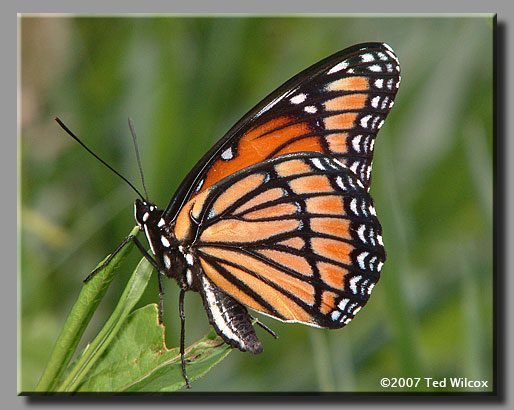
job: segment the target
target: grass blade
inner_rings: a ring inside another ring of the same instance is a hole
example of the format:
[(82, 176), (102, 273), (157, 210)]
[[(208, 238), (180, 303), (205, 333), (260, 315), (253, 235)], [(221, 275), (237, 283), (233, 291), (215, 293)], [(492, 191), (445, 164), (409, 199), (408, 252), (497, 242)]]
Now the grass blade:
[(147, 260), (143, 258), (138, 265), (123, 292), (115, 309), (103, 328), (90, 345), (89, 344), (76, 362), (64, 381), (56, 391), (75, 391), (82, 381), (88, 372), (94, 365), (111, 342), (121, 327), (146, 288), (147, 285), (153, 271), (153, 267)]
[[(78, 299), (67, 318), (62, 331), (57, 340), (48, 363), (35, 390), (37, 392), (43, 392), (54, 391), (60, 380), (67, 366), (73, 355), (83, 333), (97, 307), (104, 295), (115, 274), (116, 268), (131, 248), (131, 242), (115, 256), (110, 264), (100, 271), (84, 286), (79, 295)], [(134, 236), (140, 230), (136, 226), (129, 234)]]

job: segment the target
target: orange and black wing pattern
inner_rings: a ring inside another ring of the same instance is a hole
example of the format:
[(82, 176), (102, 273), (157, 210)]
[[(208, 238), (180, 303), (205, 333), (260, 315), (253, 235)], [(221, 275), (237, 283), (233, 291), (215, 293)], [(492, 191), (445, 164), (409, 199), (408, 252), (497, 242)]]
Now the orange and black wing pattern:
[(286, 322), (297, 322), (325, 328), (338, 328), (347, 325), (367, 301), (376, 282), (385, 259), (381, 227), (376, 217), (373, 200), (361, 180), (340, 161), (317, 152), (285, 154), (246, 168), (216, 183), (192, 198), (179, 213), (174, 228), (174, 235), (180, 243), (190, 244), (204, 276), (216, 287), (247, 307)]
[(385, 43), (364, 43), (338, 52), (303, 71), (268, 96), (241, 119), (197, 164), (183, 182), (165, 212), (166, 220), (175, 220), (181, 208), (192, 198), (199, 195), (222, 179), (240, 170), (263, 161), (289, 153), (304, 152), (318, 152), (339, 160), (353, 172), (368, 191), (370, 186), (374, 141), (392, 106), (400, 83), (400, 69), (398, 60), (392, 49)]

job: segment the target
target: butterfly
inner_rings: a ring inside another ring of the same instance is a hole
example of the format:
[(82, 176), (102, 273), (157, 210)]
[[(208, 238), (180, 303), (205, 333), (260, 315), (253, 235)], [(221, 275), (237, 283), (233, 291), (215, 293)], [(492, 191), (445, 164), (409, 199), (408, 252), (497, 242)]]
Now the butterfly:
[[(175, 279), (180, 287), (179, 306), (181, 321), (181, 351), (183, 375), (189, 388), (184, 357), (184, 296), (187, 291), (199, 292), (210, 322), (219, 336), (232, 347), (254, 354), (262, 352), (263, 348), (252, 323), (266, 327), (250, 315), (248, 308), (281, 321), (300, 323), (322, 328), (340, 328), (348, 324), (368, 301), (386, 258), (381, 229), (370, 192), (374, 139), (393, 105), (401, 79), (399, 61), (391, 47), (383, 43), (364, 43), (347, 48), (313, 65), (292, 78), (265, 98), (232, 127), (200, 160), (186, 177), (165, 209), (160, 208), (141, 195), (135, 202), (135, 218), (150, 247), (151, 255), (135, 237), (128, 237), (116, 251), (131, 239), (159, 272), (159, 288), (162, 295), (161, 275)], [(92, 274), (110, 262), (115, 253)], [(160, 314), (162, 319), (162, 296)]]

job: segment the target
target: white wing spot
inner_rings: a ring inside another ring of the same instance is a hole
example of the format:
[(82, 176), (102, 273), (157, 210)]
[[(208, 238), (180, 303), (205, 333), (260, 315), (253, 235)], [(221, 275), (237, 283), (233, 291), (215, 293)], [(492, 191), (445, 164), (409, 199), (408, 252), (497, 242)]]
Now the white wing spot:
[(303, 93), (301, 93), (295, 96), (290, 99), (290, 102), (294, 104), (299, 104), (305, 101), (307, 97), (307, 95)]
[(165, 225), (165, 220), (162, 218), (161, 218), (158, 223), (157, 226), (160, 227), (161, 227)]
[(341, 176), (337, 176), (336, 180), (336, 184), (343, 190), (346, 190), (346, 186), (344, 184), (343, 180)]
[(367, 135), (364, 143), (365, 151), (367, 154), (369, 151), (369, 142), (371, 138), (369, 135)]
[(380, 72), (382, 71), (382, 67), (379, 65), (373, 65), (368, 68), (368, 69), (373, 72)]
[(385, 61), (389, 60), (388, 59), (387, 55), (381, 52), (378, 52), (377, 54), (380, 59), (380, 60)]
[(360, 275), (358, 276), (356, 276), (351, 279), (350, 280), (350, 288), (353, 293), (356, 294), (358, 293), (357, 288), (357, 282), (362, 279), (362, 276)]
[(358, 263), (360, 268), (364, 270), (366, 269), (366, 267), (364, 263), (364, 259), (370, 254), (368, 252), (364, 252), (358, 255), (360, 256), (357, 257), (357, 261)]
[(327, 74), (331, 74), (345, 69), (348, 67), (348, 63), (345, 61), (343, 61), (337, 64), (328, 71)]
[(339, 302), (338, 307), (343, 311), (344, 311), (346, 307), (350, 300), (348, 298), (344, 298)]
[(360, 123), (361, 127), (366, 128), (368, 127), (368, 122), (372, 117), (371, 115), (367, 115), (363, 117), (362, 117), (360, 121)]
[(383, 126), (384, 122), (384, 120), (382, 120), (378, 123), (377, 128), (379, 129)]
[(363, 243), (367, 243), (364, 233), (366, 229), (366, 227), (363, 223), (362, 225), (360, 225), (357, 231), (359, 237)]
[(379, 262), (377, 265), (377, 271), (380, 272), (382, 268), (383, 264), (383, 262)]
[(168, 255), (166, 254), (164, 254), (163, 258), (165, 267), (166, 269), (170, 269), (171, 265), (171, 261)]
[(348, 178), (347, 181), (353, 190), (354, 188), (355, 190), (355, 186), (352, 180), (352, 178)]
[(229, 160), (233, 158), (233, 156), (232, 147), (228, 147), (221, 155), (221, 158), (225, 160)]
[(319, 158), (314, 158), (313, 160), (312, 158), (312, 162), (315, 167), (321, 170), (326, 170), (326, 168), (321, 162)]
[(367, 290), (368, 295), (370, 295), (375, 285), (375, 283), (371, 283), (373, 284), (370, 284)]
[(384, 246), (383, 239), (382, 235), (377, 235), (377, 240), (380, 245)]
[(373, 270), (375, 269), (375, 266), (374, 266), (378, 258), (376, 257), (378, 256), (374, 256), (370, 259), (369, 264), (370, 267), (372, 271)]
[(371, 100), (371, 104), (373, 108), (378, 108), (378, 105), (380, 101), (380, 96), (376, 96)]
[(364, 62), (373, 62), (375, 59), (373, 55), (374, 54), (368, 53), (361, 55), (361, 61)]
[(336, 310), (334, 310), (331, 314), (331, 318), (333, 321), (337, 321), (341, 314), (341, 312)]
[(354, 316), (360, 311), (362, 307), (360, 306), (359, 306), (354, 310), (353, 314)]
[(361, 206), (361, 210), (364, 216), (368, 216), (368, 212), (366, 211), (368, 211), (365, 205), (366, 205), (366, 202), (364, 201), (362, 201)]
[(185, 255), (186, 263), (187, 261), (188, 265), (191, 265), (192, 266), (194, 262), (193, 260), (193, 256), (189, 253)]
[(168, 248), (170, 247), (170, 243), (166, 237), (162, 235), (161, 238), (161, 243), (162, 243), (164, 247)]
[(374, 84), (376, 87), (381, 89), (383, 86), (383, 84), (384, 80), (382, 79), (377, 79)]
[(359, 214), (358, 210), (357, 209), (357, 199), (355, 198), (353, 198), (350, 204), (350, 208), (354, 214), (358, 216)]
[(350, 167), (350, 170), (355, 174), (357, 174), (357, 169), (359, 164), (358, 162), (354, 162)]
[(313, 114), (317, 112), (317, 108), (314, 106), (308, 106), (304, 107), (304, 109), (305, 112)]
[(372, 245), (375, 246), (376, 246), (375, 235), (374, 229), (371, 227), (369, 231), (369, 237)]
[(360, 140), (361, 142), (362, 135), (358, 135), (352, 139), (352, 145), (354, 149), (356, 152), (360, 152)]

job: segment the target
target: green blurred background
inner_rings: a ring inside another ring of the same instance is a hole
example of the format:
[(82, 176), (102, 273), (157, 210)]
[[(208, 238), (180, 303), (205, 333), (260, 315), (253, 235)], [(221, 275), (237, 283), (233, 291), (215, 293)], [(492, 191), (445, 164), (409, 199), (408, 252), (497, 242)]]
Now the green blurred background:
[[(21, 17), (20, 171), (21, 296), (20, 311), (20, 391), (33, 391), (66, 317), (91, 269), (118, 245), (134, 225), (132, 206), (135, 195), (123, 182), (94, 160), (52, 120), (57, 115), (101, 156), (139, 186), (138, 173), (126, 117), (135, 121), (150, 198), (164, 208), (180, 182), (199, 158), (252, 106), (296, 73), (332, 53), (361, 41), (383, 41), (394, 47), (402, 66), (402, 81), (395, 105), (380, 133), (375, 148), (372, 193), (383, 229), (388, 258), (370, 302), (350, 325), (340, 330), (323, 330), (261, 318), (281, 336), (277, 341), (258, 329), (265, 351), (257, 357), (235, 351), (193, 386), (193, 391), (402, 391), (380, 388), (381, 377), (465, 377), (493, 382), (493, 254), (492, 250), (493, 106), (493, 16), (423, 18), (417, 17), (282, 17), (194, 18), (182, 17), (114, 18)], [(140, 255), (135, 249), (85, 332), (86, 341), (96, 334), (109, 314)], [(191, 343), (210, 329), (199, 295), (190, 293), (186, 296), (187, 340)], [(178, 288), (175, 282), (165, 281), (165, 317), (168, 347), (178, 345)], [(158, 301), (157, 282), (154, 276), (140, 305)]]

